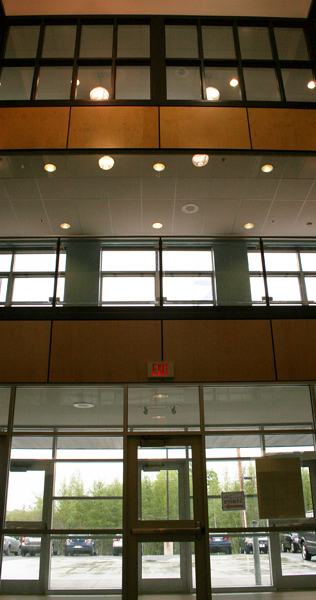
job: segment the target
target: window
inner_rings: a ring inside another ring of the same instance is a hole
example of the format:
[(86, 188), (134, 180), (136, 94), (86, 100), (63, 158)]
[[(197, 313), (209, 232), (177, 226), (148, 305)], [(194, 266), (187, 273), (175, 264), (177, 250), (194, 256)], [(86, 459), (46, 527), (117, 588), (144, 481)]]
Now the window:
[[(309, 304), (316, 302), (316, 252), (311, 252), (307, 250), (280, 250), (266, 249), (264, 255), (269, 301), (270, 304)], [(265, 300), (265, 289), (261, 271), (261, 258), (259, 252), (248, 253), (248, 257), (251, 285), (252, 301), (259, 302)]]
[(213, 266), (212, 250), (203, 248), (195, 250), (172, 248), (163, 251), (163, 295), (165, 304), (213, 304), (214, 299)]
[[(56, 265), (56, 252), (48, 249), (45, 251), (42, 247), (37, 250), (34, 248), (25, 251), (18, 249), (5, 253), (0, 251), (0, 305), (4, 306), (41, 305), (52, 305), (54, 300), (55, 271)], [(61, 278), (58, 283), (57, 293), (63, 298), (63, 279)], [(61, 270), (65, 271), (65, 255), (61, 255), (60, 260), (60, 266)]]
[(155, 304), (157, 296), (156, 284), (157, 252), (154, 248), (134, 249), (112, 249), (108, 248), (102, 250), (101, 265), (101, 304), (128, 304), (132, 305)]

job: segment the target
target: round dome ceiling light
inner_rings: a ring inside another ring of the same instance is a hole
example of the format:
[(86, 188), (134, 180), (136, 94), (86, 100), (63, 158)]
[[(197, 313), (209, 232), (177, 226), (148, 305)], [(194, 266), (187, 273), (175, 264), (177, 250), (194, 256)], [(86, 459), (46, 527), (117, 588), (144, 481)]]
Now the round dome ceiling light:
[(152, 227), (155, 229), (159, 229), (163, 227), (163, 224), (159, 222), (156, 222), (152, 224)]
[(249, 222), (245, 224), (244, 223), (244, 228), (247, 229), (252, 229), (254, 226), (254, 224), (250, 222)]
[(44, 165), (44, 169), (48, 172), (52, 172), (56, 171), (57, 168), (56, 165), (49, 163), (48, 163)]
[(198, 212), (199, 208), (198, 205), (197, 205), (193, 203), (189, 203), (182, 206), (182, 211), (187, 214), (192, 214)]
[(160, 172), (164, 170), (165, 170), (165, 165), (162, 163), (156, 163), (153, 165), (153, 169), (158, 172)]
[(237, 79), (235, 78), (233, 78), (230, 82), (230, 86), (233, 87), (237, 87), (239, 83)]
[(310, 81), (307, 85), (308, 88), (311, 89), (315, 89), (316, 85), (315, 81), (311, 80), (313, 81)]
[(89, 409), (94, 407), (94, 405), (93, 403), (85, 402), (78, 402), (73, 404), (74, 407), (80, 409)]
[(104, 156), (99, 159), (99, 165), (101, 169), (106, 170), (111, 170), (114, 165), (114, 160), (112, 157), (108, 156)]
[(272, 167), (274, 166), (270, 164), (266, 164), (262, 166), (261, 169), (264, 173), (268, 173), (272, 171), (274, 167)]
[(209, 156), (206, 154), (197, 154), (192, 157), (192, 161), (195, 167), (202, 167), (206, 165), (209, 161)]
[(218, 89), (213, 87), (207, 87), (206, 90), (206, 97), (208, 101), (218, 101), (220, 97), (220, 93)]
[(90, 92), (90, 99), (94, 101), (99, 101), (108, 100), (109, 98), (109, 93), (107, 89), (101, 86), (100, 86), (93, 88)]
[(63, 223), (61, 223), (60, 226), (62, 229), (68, 229), (70, 228), (70, 224), (65, 222)]

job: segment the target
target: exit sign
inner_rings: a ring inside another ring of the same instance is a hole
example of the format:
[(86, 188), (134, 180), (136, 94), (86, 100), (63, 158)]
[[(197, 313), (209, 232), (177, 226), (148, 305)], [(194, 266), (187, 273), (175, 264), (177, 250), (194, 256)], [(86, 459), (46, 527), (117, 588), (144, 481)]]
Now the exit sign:
[(158, 362), (156, 363), (148, 363), (148, 378), (173, 378), (174, 376), (174, 363), (168, 362)]

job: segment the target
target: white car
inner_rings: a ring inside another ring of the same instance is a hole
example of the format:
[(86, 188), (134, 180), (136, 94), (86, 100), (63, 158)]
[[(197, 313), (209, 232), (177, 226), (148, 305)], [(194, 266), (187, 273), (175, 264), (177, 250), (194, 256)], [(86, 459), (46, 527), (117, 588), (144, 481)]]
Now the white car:
[(123, 545), (122, 537), (121, 534), (118, 534), (116, 538), (113, 539), (113, 556), (115, 556), (122, 555)]
[(4, 536), (3, 549), (4, 555), (9, 556), (11, 552), (18, 556), (21, 554), (21, 541), (18, 539), (8, 536)]

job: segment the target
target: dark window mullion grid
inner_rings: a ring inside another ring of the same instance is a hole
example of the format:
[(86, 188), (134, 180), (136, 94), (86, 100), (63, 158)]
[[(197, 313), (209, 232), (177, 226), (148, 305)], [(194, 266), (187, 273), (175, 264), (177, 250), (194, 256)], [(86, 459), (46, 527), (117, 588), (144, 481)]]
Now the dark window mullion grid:
[(233, 24), (233, 32), (235, 47), (236, 56), (238, 63), (237, 69), (238, 71), (239, 83), (243, 101), (246, 101), (246, 95), (245, 84), (243, 75), (243, 71), (241, 55), (238, 32), (238, 26), (237, 21), (238, 20), (234, 19)]
[(299, 267), (300, 271), (299, 272), (299, 279), (301, 294), (302, 304), (304, 305), (308, 305), (307, 292), (305, 282), (305, 274), (303, 271), (300, 251), (297, 252)]
[(45, 24), (44, 19), (42, 19), (40, 29), (37, 52), (36, 56), (35, 63), (31, 93), (31, 101), (36, 99), (37, 88), (39, 76), (40, 65), (40, 61), (42, 54), (44, 40), (45, 30)]
[(0, 19), (0, 57), (3, 58), (5, 53), (8, 37), (9, 35), (10, 25), (9, 25), (5, 28), (4, 22), (3, 25)]
[(202, 100), (206, 100), (206, 79), (205, 75), (204, 58), (203, 46), (202, 37), (201, 20), (199, 19), (198, 19), (197, 24), (198, 47), (198, 51), (200, 60), (200, 76), (201, 82)]
[(6, 297), (5, 306), (9, 306), (11, 305), (11, 301), (13, 289), (14, 278), (13, 273), (13, 269), (15, 253), (13, 251), (12, 253), (11, 260), (10, 271), (7, 275), (8, 279), (7, 292)]
[(80, 49), (81, 34), (81, 30), (82, 26), (81, 19), (78, 20), (76, 35), (75, 46), (75, 51), (73, 65), (72, 81), (71, 88), (70, 97), (71, 101), (75, 100), (76, 98), (76, 93), (78, 74), (78, 61)]
[(151, 100), (158, 105), (163, 104), (166, 100), (166, 73), (165, 62), (166, 58), (165, 43), (165, 24), (164, 17), (160, 16), (151, 17), (150, 30), (150, 46), (151, 68), (151, 72), (150, 76), (151, 82)]
[(118, 19), (116, 18), (114, 19), (113, 28), (113, 35), (112, 58), (111, 81), (110, 101), (115, 99), (116, 73), (116, 66), (117, 50), (118, 28)]
[(277, 77), (280, 96), (281, 101), (284, 102), (286, 101), (285, 91), (284, 88), (282, 76), (280, 64), (278, 56), (276, 40), (275, 39), (273, 24), (272, 20), (270, 18), (268, 28), (270, 41), (272, 52), (273, 57), (275, 61), (275, 69)]

